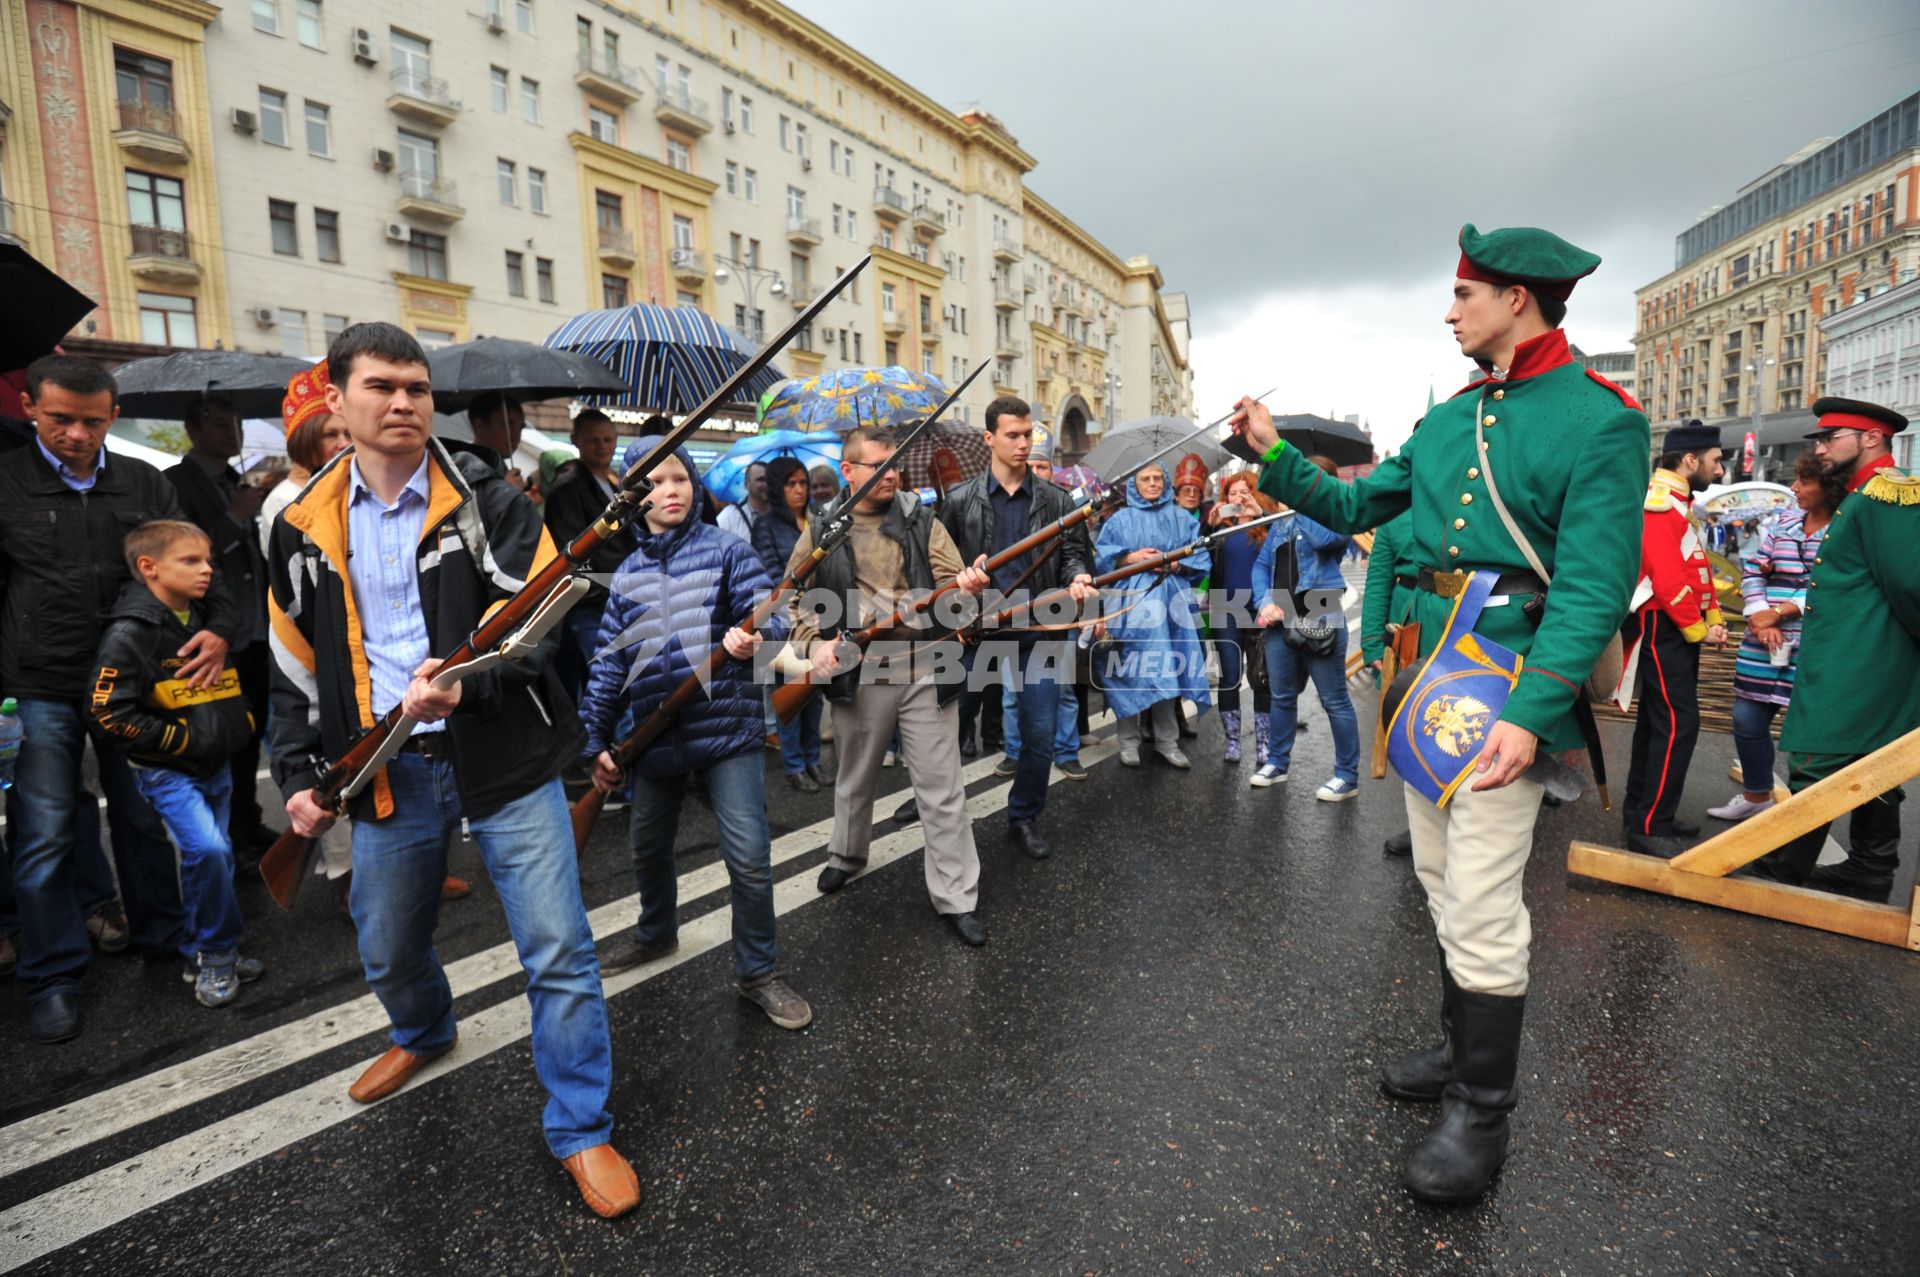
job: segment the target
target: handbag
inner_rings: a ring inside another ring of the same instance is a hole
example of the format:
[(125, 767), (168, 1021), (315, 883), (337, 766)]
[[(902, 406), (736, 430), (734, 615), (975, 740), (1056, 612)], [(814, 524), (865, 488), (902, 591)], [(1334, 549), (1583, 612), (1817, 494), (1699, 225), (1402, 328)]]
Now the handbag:
[[(1300, 619), (1293, 619), (1286, 623), (1283, 638), (1288, 647), (1309, 657), (1322, 658), (1335, 655), (1344, 631), (1339, 627), (1331, 624), (1321, 625), (1310, 624)], [(1289, 536), (1285, 548), (1288, 570), (1289, 594), (1295, 601), (1294, 618), (1300, 617), (1298, 584), (1299, 578), (1297, 546)], [(1279, 576), (1280, 554), (1276, 553), (1276, 580)]]

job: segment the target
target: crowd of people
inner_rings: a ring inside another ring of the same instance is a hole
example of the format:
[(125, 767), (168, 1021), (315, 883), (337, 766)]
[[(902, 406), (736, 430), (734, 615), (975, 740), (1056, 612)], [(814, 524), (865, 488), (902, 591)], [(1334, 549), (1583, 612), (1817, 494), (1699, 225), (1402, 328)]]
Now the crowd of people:
[[(452, 995), (433, 943), (439, 901), (468, 891), (447, 873), (450, 841), (470, 836), (491, 876), (525, 969), (547, 1142), (594, 1211), (612, 1217), (639, 1203), (639, 1178), (612, 1146), (611, 1045), (600, 975), (664, 958), (678, 947), (676, 843), (685, 796), (697, 788), (711, 808), (728, 877), (737, 994), (782, 1029), (805, 1028), (814, 1013), (779, 960), (764, 761), (776, 748), (787, 787), (833, 790), (834, 823), (819, 891), (840, 892), (867, 867), (882, 769), (906, 768), (932, 912), (967, 946), (988, 943), (963, 759), (1003, 748), (1008, 842), (1036, 861), (1055, 853), (1043, 826), (1052, 775), (1077, 781), (1094, 699), (1114, 717), (1120, 765), (1193, 769), (1187, 709), (1220, 708), (1223, 765), (1237, 766), (1251, 726), (1254, 788), (1287, 782), (1309, 683), (1324, 708), (1334, 765), (1314, 796), (1338, 804), (1359, 792), (1362, 736), (1350, 687), (1343, 561), (1372, 536), (1359, 656), (1375, 668), (1407, 638), (1426, 661), (1386, 695), (1429, 708), (1440, 657), (1456, 651), (1509, 676), (1494, 705), (1442, 706), (1460, 734), (1424, 733), (1418, 767), (1401, 760), (1409, 828), (1386, 849), (1410, 854), (1442, 947), (1441, 1043), (1387, 1066), (1388, 1092), (1443, 1108), (1408, 1158), (1408, 1186), (1428, 1201), (1471, 1201), (1504, 1158), (1528, 979), (1530, 930), (1520, 885), (1551, 756), (1597, 746), (1584, 688), (1621, 638), (1622, 681), (1639, 705), (1623, 814), (1632, 848), (1672, 856), (1692, 833), (1677, 808), (1697, 735), (1699, 646), (1732, 639), (1690, 502), (1721, 473), (1717, 432), (1692, 422), (1667, 433), (1650, 480), (1648, 424), (1628, 396), (1573, 363), (1560, 324), (1569, 292), (1599, 261), (1544, 231), (1466, 227), (1448, 326), (1488, 374), (1430, 413), (1402, 451), (1356, 482), (1284, 442), (1261, 404), (1243, 399), (1231, 424), (1259, 464), (1211, 474), (1196, 455), (1126, 473), (1096, 530), (1082, 497), (1050, 481), (1053, 442), (1021, 399), (997, 397), (983, 413), (987, 466), (930, 504), (903, 486), (887, 431), (847, 433), (838, 472), (781, 456), (749, 469), (742, 502), (716, 502), (666, 417), (651, 418), (615, 465), (619, 431), (595, 409), (573, 418), (574, 459), (518, 484), (508, 467), (524, 416), (504, 395), (475, 402), (473, 443), (437, 440), (425, 352), (393, 324), (358, 323), (288, 387), (284, 413), (291, 472), (270, 490), (238, 476), (239, 426), (228, 404), (204, 398), (188, 414), (189, 455), (165, 474), (102, 446), (118, 410), (113, 376), (88, 359), (50, 355), (27, 370), (28, 442), (0, 458), (0, 680), (26, 730), (7, 807), (11, 900), (0, 900), (0, 937), (43, 1043), (81, 1033), (81, 983), (93, 947), (178, 959), (199, 1003), (222, 1008), (267, 971), (246, 944), (236, 876), (279, 835), (255, 797), (263, 750), (294, 833), (316, 839), (356, 931), (367, 981), (391, 1019), (390, 1046), (349, 1091), (363, 1104), (389, 1095), (458, 1042)], [(1733, 689), (1741, 791), (1710, 815), (1743, 820), (1775, 802), (1773, 720), (1787, 706), (1790, 788), (1803, 788), (1920, 721), (1912, 689), (1865, 709), (1838, 677), (1836, 644), (1920, 642), (1920, 588), (1886, 561), (1920, 484), (1892, 470), (1886, 446), (1905, 419), (1872, 405), (1823, 400), (1790, 511), (1757, 538), (1742, 564), (1743, 629)], [(441, 684), (441, 658), (603, 516), (625, 472), (646, 460), (644, 510), (592, 550), (588, 593), (530, 655)], [(639, 916), (597, 953), (572, 856), (568, 779), (624, 805)], [(1850, 859), (1816, 871), (1819, 842), (1800, 839), (1759, 865), (1770, 876), (1884, 900), (1898, 859), (1898, 789), (1855, 812)], [(397, 706), (414, 725), (403, 746), (343, 808), (322, 803), (315, 784), (360, 732)], [(111, 839), (81, 766), (91, 741)], [(768, 593), (789, 577), (807, 584), (769, 612)]]

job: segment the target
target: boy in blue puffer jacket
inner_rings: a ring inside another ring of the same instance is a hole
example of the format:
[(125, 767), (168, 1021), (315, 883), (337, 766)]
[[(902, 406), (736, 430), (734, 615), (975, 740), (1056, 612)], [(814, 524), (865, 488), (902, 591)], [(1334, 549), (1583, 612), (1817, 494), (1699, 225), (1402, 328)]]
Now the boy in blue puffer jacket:
[[(778, 974), (773, 886), (762, 755), (765, 729), (760, 688), (755, 681), (751, 658), (762, 641), (785, 638), (786, 618), (777, 612), (753, 635), (738, 628), (773, 585), (749, 544), (700, 521), (703, 494), (691, 456), (680, 448), (649, 475), (654, 483), (635, 549), (614, 575), (580, 709), (595, 786), (608, 793), (622, 778), (610, 755), (622, 711), (630, 707), (635, 722), (644, 721), (696, 668), (704, 669), (716, 644), (733, 657), (636, 762), (631, 774), (630, 843), (641, 906), (637, 927), (601, 958), (601, 970), (609, 975), (677, 950), (677, 878), (674, 851), (680, 808), (691, 776), (701, 772), (712, 801), (723, 858), (730, 876), (733, 941), (740, 996), (758, 1006), (780, 1027), (799, 1030), (811, 1022), (811, 1007)], [(623, 460), (622, 473), (661, 440), (655, 435), (632, 444)]]

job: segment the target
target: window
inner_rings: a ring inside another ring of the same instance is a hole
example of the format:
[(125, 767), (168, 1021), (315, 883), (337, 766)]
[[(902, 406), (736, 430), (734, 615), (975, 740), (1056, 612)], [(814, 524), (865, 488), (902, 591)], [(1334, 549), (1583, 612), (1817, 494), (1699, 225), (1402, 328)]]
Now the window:
[(532, 0), (516, 0), (515, 8), (516, 12), (516, 24), (518, 31), (524, 34), (534, 34), (534, 8)]
[(449, 330), (422, 327), (415, 334), (424, 351), (430, 352), (441, 349), (454, 343), (456, 334)]
[(284, 92), (261, 87), (259, 91), (259, 126), (261, 139), (268, 144), (283, 147), (288, 147), (287, 97)]
[(779, 145), (783, 151), (791, 150), (791, 122), (789, 117), (783, 114), (778, 117), (778, 129)]
[(252, 26), (257, 30), (268, 34), (279, 35), (279, 17), (277, 0), (251, 0)]
[(592, 53), (592, 39), (593, 27), (591, 21), (584, 17), (576, 17), (576, 50), (579, 63), (583, 69), (591, 65)]
[(517, 171), (515, 163), (501, 158), (497, 163), (497, 178), (500, 200), (503, 204), (511, 206), (518, 204), (517, 189)]
[(298, 309), (280, 308), (278, 312), (278, 331), (281, 353), (290, 357), (302, 357), (308, 355), (307, 312)]
[(116, 91), (123, 123), (170, 133), (174, 130), (172, 115), (173, 96), (170, 63), (127, 50), (115, 48)]
[(669, 136), (666, 140), (666, 157), (669, 167), (684, 173), (691, 173), (691, 151), (689, 145), (683, 140)]
[(843, 162), (842, 171), (845, 176), (851, 179), (854, 175), (854, 166), (855, 162), (853, 149), (850, 145), (843, 149)]
[(618, 145), (618, 118), (614, 113), (599, 106), (590, 104), (588, 108), (589, 134), (593, 139), (612, 145)]
[(810, 156), (810, 144), (808, 131), (805, 123), (796, 124), (795, 137), (795, 146), (796, 152), (804, 161)]
[(803, 219), (806, 214), (806, 195), (804, 190), (791, 186), (786, 187), (787, 211), (790, 219)]
[(883, 283), (881, 291), (883, 312), (890, 316), (896, 312), (896, 286), (890, 283)]
[(505, 255), (506, 278), (508, 295), (515, 297), (525, 297), (525, 287), (524, 256), (520, 251), (506, 250)]
[(552, 259), (536, 257), (535, 262), (538, 297), (541, 302), (551, 304), (555, 302), (553, 263)]
[(540, 106), (538, 82), (523, 76), (520, 81), (521, 89), (521, 105), (523, 118), (526, 122), (536, 124), (540, 123)]
[(494, 66), (490, 68), (490, 92), (491, 104), (494, 111), (504, 113), (509, 110), (510, 82), (509, 72), (505, 68)]
[(191, 297), (139, 292), (137, 296), (142, 341), (148, 345), (191, 348), (198, 346), (194, 302)]
[(683, 290), (678, 291), (676, 295), (679, 306), (697, 309), (701, 308), (702, 300), (700, 294)]
[(529, 168), (527, 173), (530, 211), (539, 214), (547, 213), (546, 200), (546, 171)]
[(269, 199), (269, 207), (272, 247), (274, 254), (298, 256), (297, 207), (293, 202)]
[(694, 247), (694, 225), (692, 219), (686, 216), (676, 214), (673, 218), (672, 226), (673, 246), (676, 250), (686, 250), (691, 251)]
[(746, 168), (743, 172), (743, 198), (750, 203), (757, 203), (757, 172), (751, 168)]
[(602, 309), (617, 309), (628, 305), (628, 280), (623, 276), (608, 274), (602, 274)]
[(739, 167), (736, 161), (727, 160), (724, 167), (724, 189), (728, 195), (738, 195), (739, 177)]
[(721, 91), (721, 117), (724, 123), (733, 125), (735, 116), (734, 105), (734, 91), (729, 87), (723, 87)]
[(619, 67), (619, 35), (610, 28), (602, 28), (602, 48), (604, 61), (610, 70)]
[(404, 130), (397, 130), (397, 147), (399, 154), (399, 169), (403, 178), (403, 189), (410, 184), (404, 180), (410, 177), (419, 179), (418, 188), (430, 187), (432, 179), (438, 178), (438, 143), (436, 139)]
[(323, 333), (324, 343), (328, 348), (341, 335), (350, 324), (349, 316), (334, 314), (323, 314)]
[(443, 281), (448, 280), (445, 236), (413, 229), (408, 247), (408, 269), (410, 274), (429, 279)]
[(317, 208), (314, 208), (314, 226), (317, 258), (323, 262), (338, 263), (342, 261), (337, 211)]
[(831, 212), (831, 225), (833, 234), (839, 237), (843, 232), (843, 210), (841, 205), (833, 204)]
[(390, 51), (395, 83), (409, 85), (416, 89), (424, 89), (425, 83), (430, 77), (430, 44), (427, 40), (390, 28)]
[(749, 134), (753, 133), (753, 107), (751, 98), (742, 95), (739, 100), (740, 116), (739, 126), (741, 131)]
[(137, 227), (145, 226), (178, 231), (186, 231), (183, 184), (177, 179), (130, 170), (125, 174), (130, 224)]
[(321, 0), (295, 0), (296, 20), (298, 41), (304, 46), (315, 49), (322, 49), (322, 17)]
[(596, 225), (603, 229), (620, 229), (623, 225), (623, 201), (620, 195), (598, 189), (595, 194)]
[(829, 147), (829, 165), (831, 170), (837, 173), (841, 166), (841, 148), (837, 140), (830, 140)]
[(308, 100), (305, 104), (306, 144), (310, 154), (322, 157), (331, 157), (330, 112), (329, 106)]

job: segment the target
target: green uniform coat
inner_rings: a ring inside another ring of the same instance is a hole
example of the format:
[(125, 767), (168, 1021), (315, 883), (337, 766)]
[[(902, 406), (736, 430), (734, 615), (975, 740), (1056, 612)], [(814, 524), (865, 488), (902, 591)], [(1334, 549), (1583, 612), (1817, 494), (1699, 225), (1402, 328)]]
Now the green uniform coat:
[[(1571, 361), (1564, 332), (1557, 329), (1520, 344), (1507, 379), (1476, 382), (1433, 410), (1401, 451), (1352, 484), (1333, 480), (1292, 447), (1284, 447), (1262, 470), (1261, 491), (1333, 529), (1350, 532), (1377, 527), (1410, 509), (1407, 558), (1413, 565), (1448, 570), (1530, 571), (1528, 562), (1494, 510), (1477, 456), (1473, 418), (1483, 393), (1488, 453), (1507, 507), (1554, 579), (1544, 615), (1537, 630), (1516, 604), (1487, 609), (1475, 631), (1527, 658), (1501, 717), (1537, 735), (1543, 748), (1559, 753), (1584, 745), (1572, 707), (1587, 675), (1623, 620), (1639, 573), (1641, 508), (1650, 474), (1650, 427), (1636, 403), (1621, 390)], [(1453, 601), (1415, 590), (1410, 618), (1421, 625), (1421, 655), (1430, 654), (1445, 628)]]
[(1361, 615), (1361, 649), (1363, 661), (1370, 662), (1383, 658), (1389, 625), (1403, 625), (1410, 617), (1413, 591), (1398, 584), (1396, 577), (1416, 575), (1419, 565), (1413, 563), (1407, 533), (1411, 515), (1403, 514), (1376, 529), (1369, 559)]
[(1920, 726), (1920, 571), (1913, 559), (1920, 542), (1920, 479), (1887, 466), (1842, 500), (1828, 527), (1809, 582), (1794, 688), (1781, 737), (1782, 748), (1796, 754), (1866, 755)]

